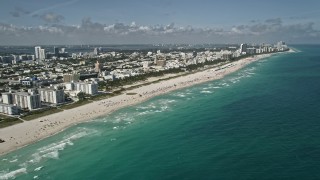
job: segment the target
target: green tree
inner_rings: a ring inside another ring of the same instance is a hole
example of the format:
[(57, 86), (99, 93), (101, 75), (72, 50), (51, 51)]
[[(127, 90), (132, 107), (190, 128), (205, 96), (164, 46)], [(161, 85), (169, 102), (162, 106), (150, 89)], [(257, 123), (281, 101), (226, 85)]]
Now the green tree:
[(105, 89), (105, 88), (107, 84), (105, 81), (99, 81), (98, 84), (98, 88), (101, 89)]
[(77, 95), (78, 99), (80, 100), (84, 100), (86, 96), (86, 93), (82, 92), (79, 92)]

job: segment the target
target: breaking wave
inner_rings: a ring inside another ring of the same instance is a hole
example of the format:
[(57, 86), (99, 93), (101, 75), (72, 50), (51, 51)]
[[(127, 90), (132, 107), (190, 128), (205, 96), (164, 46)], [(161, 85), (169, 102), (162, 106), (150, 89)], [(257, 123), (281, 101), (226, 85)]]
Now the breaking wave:
[(64, 137), (61, 141), (49, 144), (49, 145), (37, 149), (37, 152), (31, 155), (33, 158), (27, 162), (31, 163), (35, 163), (39, 162), (44, 158), (54, 159), (58, 159), (59, 157), (59, 151), (60, 151), (64, 150), (67, 146), (71, 146), (73, 145), (73, 141), (81, 138), (90, 134), (92, 134), (96, 132), (96, 130), (89, 129), (85, 128), (79, 128), (77, 131), (71, 134)]
[(25, 174), (27, 173), (27, 169), (25, 168), (21, 168), (13, 171), (0, 172), (0, 180), (2, 180), (15, 179), (17, 175), (21, 174)]

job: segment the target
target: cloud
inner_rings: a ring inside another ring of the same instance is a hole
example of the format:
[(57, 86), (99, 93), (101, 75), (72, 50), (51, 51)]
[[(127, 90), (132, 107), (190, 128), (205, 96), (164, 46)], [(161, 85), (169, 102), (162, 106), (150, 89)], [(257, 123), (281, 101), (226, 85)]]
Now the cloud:
[(280, 18), (276, 18), (272, 19), (268, 19), (264, 21), (269, 24), (278, 25), (282, 24), (282, 19)]
[(270, 19), (264, 21), (250, 22), (246, 24), (235, 26), (229, 29), (206, 27), (180, 26), (175, 23), (171, 23), (166, 25), (159, 24), (153, 25), (141, 25), (135, 22), (129, 23), (123, 23), (105, 24), (93, 21), (88, 17), (83, 19), (79, 25), (67, 25), (59, 24), (64, 18), (52, 13), (47, 13), (47, 16), (41, 15), (35, 17), (44, 18), (46, 22), (50, 22), (49, 25), (32, 27), (20, 27), (9, 24), (0, 24), (0, 34), (1, 44), (6, 45), (18, 42), (24, 44), (102, 44), (128, 44), (132, 43), (136, 44), (141, 43), (228, 43), (239, 43), (244, 42), (251, 43), (257, 43), (261, 42), (272, 43), (281, 40), (290, 42), (315, 43), (320, 42), (320, 32), (315, 27), (314, 22), (286, 24), (280, 18)]
[(14, 17), (20, 17), (20, 13), (15, 11), (14, 12), (10, 12), (10, 14)]
[(241, 25), (233, 27), (234, 32), (241, 34), (254, 35), (276, 34), (283, 33), (288, 35), (299, 32), (300, 33), (304, 34), (311, 33), (318, 33), (319, 31), (314, 29), (314, 23), (312, 22), (303, 23), (289, 24), (283, 24), (282, 19), (278, 18), (274, 19), (269, 19), (265, 20), (265, 23), (258, 23), (247, 25)]
[(16, 6), (13, 11), (9, 12), (11, 16), (15, 17), (18, 18), (16, 17), (21, 17), (21, 16), (30, 14), (30, 11), (24, 9), (20, 7), (18, 7)]
[(64, 16), (57, 14), (56, 14), (52, 12), (47, 12), (49, 13), (46, 13), (39, 15), (34, 14), (32, 17), (39, 17), (39, 18), (47, 23), (58, 23), (64, 20), (65, 19)]
[(103, 31), (103, 30), (105, 26), (106, 25), (95, 22), (92, 22), (91, 18), (89, 17), (85, 17), (87, 18), (83, 18), (81, 23), (80, 30), (87, 32), (99, 32)]

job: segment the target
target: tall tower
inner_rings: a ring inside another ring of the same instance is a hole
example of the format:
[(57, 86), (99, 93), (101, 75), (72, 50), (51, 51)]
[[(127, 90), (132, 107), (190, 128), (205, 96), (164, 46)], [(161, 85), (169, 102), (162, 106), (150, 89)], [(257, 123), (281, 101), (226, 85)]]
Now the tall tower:
[(102, 64), (101, 64), (97, 61), (95, 65), (95, 72), (101, 73), (102, 69)]
[(98, 55), (99, 53), (99, 49), (98, 48), (94, 48), (94, 52), (93, 50), (94, 55)]
[(46, 54), (45, 49), (40, 49), (39, 56), (39, 60), (45, 60), (46, 56)]
[(59, 48), (58, 47), (54, 47), (54, 52), (55, 56), (58, 56), (59, 54)]
[(241, 55), (242, 53), (246, 53), (247, 49), (247, 44), (241, 44), (240, 47), (240, 51)]
[(36, 46), (35, 49), (35, 59), (39, 60), (40, 52), (41, 47), (40, 46)]

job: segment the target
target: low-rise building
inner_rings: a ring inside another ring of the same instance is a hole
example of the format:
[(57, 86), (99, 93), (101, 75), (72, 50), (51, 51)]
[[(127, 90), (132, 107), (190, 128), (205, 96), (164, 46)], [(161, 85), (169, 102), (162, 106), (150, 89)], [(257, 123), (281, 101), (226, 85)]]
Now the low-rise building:
[(66, 82), (78, 82), (80, 78), (80, 74), (64, 74), (63, 77), (63, 81)]

